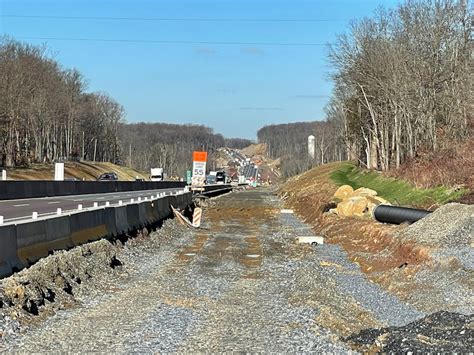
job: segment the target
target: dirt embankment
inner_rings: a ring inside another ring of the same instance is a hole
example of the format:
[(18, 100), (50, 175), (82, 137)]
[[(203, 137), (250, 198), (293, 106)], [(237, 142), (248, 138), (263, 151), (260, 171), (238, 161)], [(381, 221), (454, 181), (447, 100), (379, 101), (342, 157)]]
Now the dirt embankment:
[[(96, 162), (65, 162), (65, 178), (75, 178), (79, 180), (84, 180), (88, 181), (97, 179), (102, 173), (113, 172), (117, 174), (120, 180), (125, 181), (132, 181), (136, 179), (136, 177), (148, 180), (149, 176), (147, 173), (138, 171), (134, 169), (110, 163)], [(7, 179), (16, 180), (54, 180), (54, 164), (35, 164), (27, 168), (17, 168), (7, 169)]]
[(251, 158), (253, 164), (258, 165), (259, 169), (260, 178), (263, 183), (273, 183), (279, 180), (281, 175), (280, 170), (280, 166), (281, 162), (279, 158), (277, 159), (271, 159), (267, 154), (267, 145), (264, 143), (257, 144), (253, 144), (239, 151), (246, 156)]
[[(350, 259), (359, 265), (372, 281), (376, 282), (422, 310), (430, 312), (441, 310), (472, 311), (473, 304), (463, 299), (459, 292), (473, 292), (474, 286), (468, 277), (474, 272), (465, 259), (465, 254), (473, 247), (467, 242), (456, 247), (462, 255), (456, 255), (452, 252), (446, 253), (442, 243), (434, 246), (424, 242), (422, 238), (415, 237), (409, 238), (402, 237), (404, 231), (411, 235), (421, 235), (418, 227), (382, 224), (368, 218), (342, 218), (326, 212), (332, 207), (333, 196), (338, 187), (330, 178), (331, 173), (339, 167), (341, 163), (333, 163), (315, 168), (304, 174), (290, 179), (280, 187), (279, 192), (286, 202), (287, 206), (293, 208), (307, 223), (311, 224), (316, 232), (325, 236), (328, 243), (341, 245), (348, 254)], [(471, 212), (465, 210), (465, 222), (469, 225), (472, 221)], [(436, 221), (430, 221), (424, 228), (436, 229)], [(458, 291), (454, 295), (447, 285), (450, 283)], [(430, 290), (430, 297), (424, 297), (426, 290)], [(443, 280), (437, 285), (440, 276)], [(469, 231), (463, 232), (468, 235)]]

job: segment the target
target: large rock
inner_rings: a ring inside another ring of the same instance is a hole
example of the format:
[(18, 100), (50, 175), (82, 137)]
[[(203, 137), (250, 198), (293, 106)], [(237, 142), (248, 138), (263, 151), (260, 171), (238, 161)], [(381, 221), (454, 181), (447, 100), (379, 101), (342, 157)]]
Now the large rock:
[(354, 191), (352, 187), (348, 185), (342, 185), (342, 186), (338, 188), (334, 195), (335, 198), (340, 200), (343, 201), (352, 196), (352, 195)]
[(367, 199), (364, 197), (355, 196), (357, 197), (352, 197), (348, 199), (353, 202), (352, 203), (352, 215), (355, 216), (360, 217), (364, 216), (364, 212), (366, 211), (368, 203)]
[(362, 187), (357, 189), (353, 192), (352, 196), (375, 196), (377, 195), (377, 191), (368, 188)]
[(337, 214), (342, 217), (351, 217), (355, 216), (362, 217), (367, 208), (368, 201), (363, 197), (359, 197), (351, 197), (341, 202), (337, 206)]
[(382, 204), (391, 205), (391, 203), (383, 198), (379, 196), (366, 196), (367, 200), (371, 203), (375, 204), (376, 205)]
[(375, 208), (379, 205), (372, 202), (368, 201), (366, 215), (372, 218), (373, 218), (373, 213), (375, 209)]

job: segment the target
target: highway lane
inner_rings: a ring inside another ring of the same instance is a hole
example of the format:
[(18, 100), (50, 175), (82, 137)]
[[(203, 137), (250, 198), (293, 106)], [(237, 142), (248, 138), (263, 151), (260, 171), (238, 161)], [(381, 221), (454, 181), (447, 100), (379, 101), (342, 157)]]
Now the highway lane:
[(70, 211), (77, 210), (80, 203), (84, 209), (93, 207), (95, 202), (100, 206), (105, 206), (108, 201), (111, 205), (118, 204), (119, 200), (122, 200), (124, 204), (131, 202), (131, 198), (136, 202), (139, 197), (143, 200), (146, 198), (149, 199), (153, 196), (164, 193), (169, 194), (176, 191), (182, 191), (182, 188), (171, 188), (167, 189), (134, 191), (94, 194), (90, 194), (66, 196), (49, 197), (29, 199), (13, 200), (6, 200), (0, 201), (0, 216), (3, 216), (5, 222), (9, 222), (31, 218), (33, 212), (37, 212), (39, 216), (56, 213), (57, 209), (61, 208), (63, 213)]

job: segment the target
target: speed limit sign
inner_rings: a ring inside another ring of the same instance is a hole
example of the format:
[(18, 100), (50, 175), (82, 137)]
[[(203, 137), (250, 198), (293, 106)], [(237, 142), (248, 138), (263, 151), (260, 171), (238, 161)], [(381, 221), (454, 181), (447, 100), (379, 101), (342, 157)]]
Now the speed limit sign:
[(206, 179), (206, 170), (207, 152), (195, 151), (193, 154), (193, 164), (192, 177), (192, 181), (191, 185), (192, 189), (203, 189)]

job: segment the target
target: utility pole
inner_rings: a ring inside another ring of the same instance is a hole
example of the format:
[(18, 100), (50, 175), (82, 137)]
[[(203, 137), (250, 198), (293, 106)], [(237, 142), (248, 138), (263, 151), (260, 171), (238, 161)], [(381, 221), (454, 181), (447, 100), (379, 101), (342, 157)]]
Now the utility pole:
[(81, 160), (84, 160), (85, 158), (85, 133), (83, 130), (82, 139), (82, 156)]
[(129, 166), (132, 167), (132, 144), (130, 144), (129, 147)]

